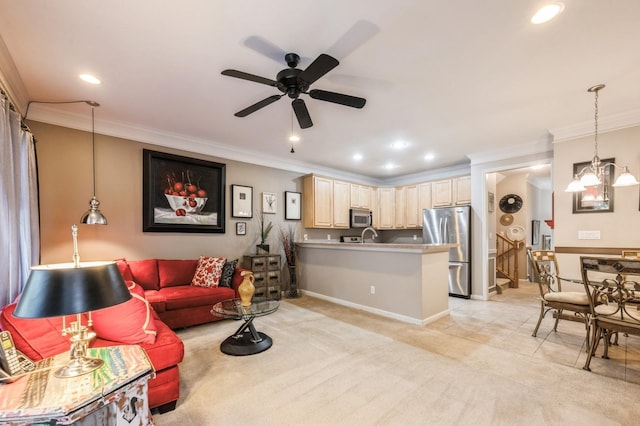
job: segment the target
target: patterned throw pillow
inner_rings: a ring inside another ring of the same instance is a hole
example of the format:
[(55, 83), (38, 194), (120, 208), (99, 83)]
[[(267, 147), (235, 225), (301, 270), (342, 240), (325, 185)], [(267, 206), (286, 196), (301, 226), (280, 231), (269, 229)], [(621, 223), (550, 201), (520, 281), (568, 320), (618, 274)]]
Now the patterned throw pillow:
[(232, 282), (233, 276), (239, 259), (236, 259), (231, 261), (227, 261), (224, 265), (222, 272), (221, 278), (218, 286), (232, 288)]
[(199, 259), (198, 265), (194, 276), (190, 285), (205, 287), (218, 287), (224, 265), (227, 259), (223, 257), (215, 257), (201, 256)]

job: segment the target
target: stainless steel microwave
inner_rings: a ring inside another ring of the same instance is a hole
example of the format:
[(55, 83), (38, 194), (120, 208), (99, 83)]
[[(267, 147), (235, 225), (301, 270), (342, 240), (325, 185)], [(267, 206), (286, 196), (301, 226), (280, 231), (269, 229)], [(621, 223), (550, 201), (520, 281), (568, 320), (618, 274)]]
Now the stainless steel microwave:
[(369, 209), (365, 209), (352, 208), (350, 211), (350, 228), (365, 228), (371, 226), (372, 222), (372, 213)]

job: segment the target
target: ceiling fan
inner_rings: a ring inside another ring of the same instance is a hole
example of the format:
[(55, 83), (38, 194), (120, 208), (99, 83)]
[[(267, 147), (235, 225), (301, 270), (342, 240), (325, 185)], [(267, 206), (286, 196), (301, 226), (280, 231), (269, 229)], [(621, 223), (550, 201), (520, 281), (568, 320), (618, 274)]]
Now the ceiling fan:
[(292, 106), (301, 129), (312, 127), (313, 123), (303, 99), (299, 98), (300, 94), (307, 94), (312, 98), (356, 108), (361, 108), (366, 104), (366, 99), (339, 93), (316, 89), (309, 90), (310, 85), (339, 65), (339, 61), (328, 54), (320, 54), (304, 71), (297, 68), (300, 58), (296, 53), (287, 53), (284, 58), (289, 67), (279, 72), (274, 80), (232, 69), (223, 70), (221, 74), (275, 87), (284, 93), (270, 96), (234, 114), (238, 117), (244, 117), (278, 100), (286, 94), (293, 99)]

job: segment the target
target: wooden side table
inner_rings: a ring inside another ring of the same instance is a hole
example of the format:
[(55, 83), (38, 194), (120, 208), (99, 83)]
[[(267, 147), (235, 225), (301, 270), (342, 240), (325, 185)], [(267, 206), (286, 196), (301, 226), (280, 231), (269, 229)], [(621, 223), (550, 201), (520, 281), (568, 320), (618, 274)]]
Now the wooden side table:
[(67, 352), (39, 361), (35, 371), (11, 383), (0, 385), (0, 424), (25, 424), (43, 422), (47, 424), (108, 425), (153, 425), (147, 399), (148, 381), (154, 375), (154, 371), (145, 351), (137, 344), (88, 349), (88, 356), (102, 359), (106, 364), (92, 372), (72, 378), (56, 378), (53, 373), (58, 368), (68, 362), (69, 354)]

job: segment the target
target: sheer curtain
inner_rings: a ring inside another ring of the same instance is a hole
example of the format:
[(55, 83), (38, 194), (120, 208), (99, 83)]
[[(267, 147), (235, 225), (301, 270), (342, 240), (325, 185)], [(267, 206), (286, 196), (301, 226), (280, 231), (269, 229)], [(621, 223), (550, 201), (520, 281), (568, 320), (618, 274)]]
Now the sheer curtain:
[(21, 291), (28, 277), (31, 266), (39, 262), (39, 222), (36, 155), (33, 135), (22, 127), (20, 114), (11, 109), (9, 100), (0, 93), (0, 307), (13, 301)]

